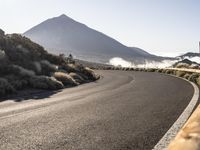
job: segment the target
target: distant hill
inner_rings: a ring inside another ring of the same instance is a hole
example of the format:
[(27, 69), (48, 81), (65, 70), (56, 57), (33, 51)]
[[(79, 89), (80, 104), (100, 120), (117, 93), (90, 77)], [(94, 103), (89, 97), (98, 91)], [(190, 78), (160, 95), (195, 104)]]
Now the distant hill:
[(158, 61), (162, 59), (162, 58), (152, 55), (138, 48), (130, 48), (120, 43), (114, 39), (102, 33), (92, 29), (83, 24), (76, 21), (70, 18), (65, 15), (61, 15), (61, 16), (49, 19), (32, 28), (24, 33), (23, 35), (40, 44), (50, 51), (57, 54), (60, 53), (68, 54), (71, 53), (77, 57), (81, 59), (95, 62), (108, 63), (110, 58), (117, 57), (121, 57), (127, 60), (131, 61), (135, 63), (142, 63), (145, 59)]
[(188, 52), (188, 53), (178, 56), (178, 58), (184, 59), (186, 57), (190, 58), (193, 57), (200, 57), (200, 53), (198, 53)]

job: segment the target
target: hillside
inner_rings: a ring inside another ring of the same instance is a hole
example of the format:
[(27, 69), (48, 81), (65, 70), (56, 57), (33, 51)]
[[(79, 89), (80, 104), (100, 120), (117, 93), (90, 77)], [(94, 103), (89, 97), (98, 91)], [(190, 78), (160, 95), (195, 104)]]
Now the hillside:
[(5, 35), (1, 29), (0, 31), (0, 96), (4, 96), (12, 93), (16, 93), (17, 91), (30, 88), (34, 89), (55, 90), (78, 85), (84, 83), (96, 80), (98, 77), (91, 69), (83, 67), (83, 66), (78, 64), (74, 64), (72, 60), (70, 61), (63, 56), (57, 56), (49, 53), (41, 46), (33, 42), (29, 39), (23, 36), (17, 34)]
[(187, 58), (196, 57), (200, 57), (200, 53), (189, 52), (187, 53), (179, 56), (177, 57), (183, 59), (187, 57), (189, 57)]
[(40, 44), (52, 52), (56, 54), (61, 53), (67, 54), (71, 53), (80, 59), (86, 60), (94, 62), (108, 63), (111, 58), (116, 57), (120, 57), (133, 62), (137, 64), (138, 63), (143, 63), (145, 59), (158, 61), (162, 58), (151, 55), (143, 50), (136, 48), (130, 48), (120, 43), (114, 39), (102, 33), (92, 29), (83, 24), (80, 23), (70, 18), (65, 15), (61, 15), (61, 16), (49, 19), (32, 28), (24, 33), (23, 35)]

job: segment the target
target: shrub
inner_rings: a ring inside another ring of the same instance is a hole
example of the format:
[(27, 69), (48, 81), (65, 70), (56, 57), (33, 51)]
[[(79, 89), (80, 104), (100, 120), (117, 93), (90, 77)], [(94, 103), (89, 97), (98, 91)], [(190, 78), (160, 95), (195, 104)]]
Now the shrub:
[(195, 64), (193, 64), (189, 67), (192, 69), (199, 69), (200, 68), (199, 65)]
[(179, 77), (183, 77), (186, 73), (187, 72), (181, 71), (175, 71), (175, 75)]
[(161, 73), (162, 73), (163, 69), (157, 69), (156, 72)]
[(33, 67), (33, 69), (37, 74), (41, 74), (42, 70), (42, 68), (40, 62), (35, 61), (35, 62), (32, 63)]
[(139, 68), (135, 68), (135, 71), (139, 71)]
[(179, 63), (174, 67), (179, 68), (189, 68), (189, 64), (183, 63)]
[(64, 64), (66, 65), (62, 65), (61, 68), (62, 69), (66, 70), (68, 73), (75, 72), (83, 72), (81, 71), (85, 68), (81, 65), (75, 64)]
[(84, 78), (79, 75), (80, 74), (75, 73), (71, 73), (69, 74), (76, 82), (80, 83), (84, 83), (85, 82)]
[(196, 83), (196, 79), (200, 76), (199, 75), (198, 73), (193, 73), (189, 76), (188, 80)]
[(170, 74), (174, 74), (174, 71), (172, 70), (167, 69), (166, 71), (164, 68), (165, 72), (163, 73)]
[(134, 71), (134, 68), (132, 67), (131, 66), (130, 71)]
[(62, 84), (63, 83), (57, 80), (53, 77), (41, 76), (35, 76), (31, 78), (30, 77), (29, 82), (30, 86), (37, 89), (54, 90), (60, 89), (64, 88), (64, 85)]
[(29, 81), (25, 80), (21, 79), (23, 80), (16, 80), (9, 83), (17, 90), (21, 90), (28, 86), (28, 82)]
[(66, 86), (75, 86), (79, 84), (68, 74), (61, 72), (56, 72), (53, 74), (53, 78), (54, 77), (59, 81), (60, 81)]
[(12, 93), (16, 92), (16, 91), (10, 83), (9, 85), (9, 83), (6, 79), (2, 78), (0, 78), (0, 96), (4, 96), (8, 94), (12, 94)]
[(13, 67), (13, 72), (12, 73), (16, 75), (18, 74), (20, 77), (31, 77), (35, 75), (35, 72), (31, 70), (28, 70), (20, 66), (15, 65), (11, 66)]
[(48, 61), (46, 60), (44, 60), (40, 62), (42, 71), (42, 75), (45, 75), (50, 76), (51, 74), (52, 73), (57, 71), (57, 66), (52, 64)]
[(196, 83), (200, 86), (200, 76), (196, 79)]
[(157, 70), (153, 68), (149, 68), (148, 67), (147, 72), (155, 72)]
[(9, 74), (11, 75), (6, 75), (4, 78), (15, 88), (13, 89), (19, 90), (23, 89), (28, 86), (28, 82), (27, 79), (21, 78), (13, 74)]
[(83, 74), (87, 76), (89, 80), (94, 80), (92, 81), (97, 80), (101, 77), (100, 76), (96, 74), (93, 70), (87, 67), (86, 66), (82, 72)]
[(188, 79), (190, 76), (190, 74), (186, 73), (183, 77), (183, 78)]
[(6, 55), (4, 51), (0, 49), (0, 60), (2, 60), (6, 58)]
[(162, 73), (166, 73), (166, 71), (168, 70), (164, 69), (163, 68)]

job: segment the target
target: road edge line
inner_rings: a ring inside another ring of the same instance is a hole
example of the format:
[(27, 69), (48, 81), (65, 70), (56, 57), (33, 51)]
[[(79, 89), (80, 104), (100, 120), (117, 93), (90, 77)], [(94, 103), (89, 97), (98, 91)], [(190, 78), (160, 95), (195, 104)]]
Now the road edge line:
[(192, 112), (198, 101), (199, 97), (199, 89), (196, 84), (187, 80), (183, 78), (178, 77), (173, 75), (169, 75), (183, 80), (184, 80), (188, 82), (193, 86), (194, 92), (193, 96), (189, 103), (182, 113), (179, 117), (170, 128), (160, 140), (154, 147), (152, 150), (163, 150), (167, 149), (167, 148), (170, 143), (175, 137), (179, 131), (184, 125), (189, 118)]

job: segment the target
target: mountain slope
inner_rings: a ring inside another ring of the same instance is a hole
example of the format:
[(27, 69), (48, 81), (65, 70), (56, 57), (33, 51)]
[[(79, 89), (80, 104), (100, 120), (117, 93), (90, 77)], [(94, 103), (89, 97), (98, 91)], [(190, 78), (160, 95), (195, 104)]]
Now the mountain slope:
[(135, 62), (135, 63), (144, 61), (144, 59), (159, 59), (154, 56), (150, 55), (141, 51), (136, 48), (130, 48), (109, 37), (104, 34), (94, 30), (70, 18), (65, 15), (61, 15), (61, 16), (49, 19), (43, 22), (24, 33), (25, 36), (38, 43), (42, 45), (49, 50), (54, 53), (63, 53), (67, 54), (71, 53), (81, 59), (96, 61), (101, 62), (108, 62), (109, 59), (115, 57), (121, 57)]

